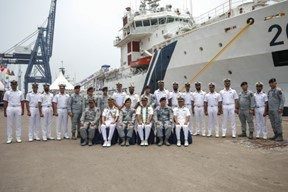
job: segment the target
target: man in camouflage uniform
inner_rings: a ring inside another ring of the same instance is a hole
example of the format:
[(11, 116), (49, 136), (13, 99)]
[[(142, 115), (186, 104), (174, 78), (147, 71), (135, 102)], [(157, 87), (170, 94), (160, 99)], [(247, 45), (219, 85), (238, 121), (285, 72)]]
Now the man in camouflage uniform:
[(255, 102), (254, 93), (249, 90), (248, 89), (248, 83), (246, 82), (242, 82), (241, 85), (242, 90), (243, 90), (239, 95), (239, 117), (241, 124), (242, 132), (243, 133), (238, 136), (241, 137), (246, 137), (246, 127), (248, 122), (249, 130), (249, 134), (248, 138), (251, 139), (253, 139), (254, 126), (253, 119), (253, 115), (255, 106)]
[(72, 122), (72, 128), (71, 126), (72, 135), (72, 139), (75, 140), (76, 140), (76, 129), (77, 131), (77, 136), (80, 137), (80, 131), (79, 133), (80, 124), (80, 120), (82, 113), (82, 101), (83, 99), (81, 95), (80, 94), (80, 85), (76, 85), (74, 88), (74, 93), (70, 96), (68, 108), (69, 106), (70, 110), (68, 111), (71, 111), (70, 114)]
[(103, 87), (102, 90), (102, 95), (99, 97), (97, 107), (99, 107), (101, 111), (102, 113), (103, 111), (108, 105), (108, 97), (109, 97), (108, 93), (108, 89), (107, 87)]
[(93, 99), (96, 103), (97, 105), (97, 101), (96, 98), (94, 94), (95, 89), (93, 87), (89, 87), (87, 90), (87, 94), (88, 95), (84, 96), (82, 104), (82, 111), (83, 111), (88, 107), (88, 103), (89, 99)]
[(173, 126), (173, 113), (172, 108), (167, 106), (166, 104), (166, 102), (167, 104), (165, 96), (160, 99), (160, 106), (158, 106), (155, 110), (154, 115), (154, 119), (155, 125), (157, 132), (157, 136), (159, 139), (158, 146), (162, 146), (163, 144), (163, 129), (165, 129), (165, 144), (168, 146), (170, 146), (170, 144), (168, 140), (171, 134), (171, 133)]
[(279, 141), (283, 141), (282, 128), (282, 117), (285, 100), (284, 96), (281, 89), (277, 87), (277, 82), (275, 78), (273, 78), (269, 80), (269, 84), (271, 88), (268, 93), (268, 112), (271, 123), (272, 128), (274, 133), (274, 135), (271, 139), (270, 137), (271, 140)]
[[(89, 107), (85, 109), (83, 113), (80, 121), (81, 121), (80, 133), (83, 140), (84, 141), (80, 144), (83, 146), (84, 146), (88, 143), (89, 146), (92, 146), (92, 141), (95, 135), (95, 130), (98, 126), (98, 124), (100, 116), (100, 109), (96, 107), (95, 106), (95, 102), (93, 99), (89, 99), (88, 102)], [(87, 133), (87, 129), (88, 131), (88, 136)]]
[[(118, 124), (117, 128), (120, 139), (121, 137), (122, 143), (121, 141), (121, 146), (129, 146), (130, 139), (132, 138), (133, 131), (135, 123), (136, 110), (133, 108), (131, 108), (131, 100), (132, 99), (128, 98), (125, 100), (124, 107), (120, 110)], [(125, 142), (125, 129), (127, 129), (127, 136), (126, 134), (127, 139)]]

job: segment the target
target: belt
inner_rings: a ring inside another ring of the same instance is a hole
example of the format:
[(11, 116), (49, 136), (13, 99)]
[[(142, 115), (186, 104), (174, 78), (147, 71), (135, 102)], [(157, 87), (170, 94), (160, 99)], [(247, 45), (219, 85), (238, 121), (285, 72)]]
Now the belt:
[(256, 106), (256, 108), (264, 108), (266, 106)]
[(234, 103), (226, 104), (223, 103), (223, 105), (236, 105)]
[(50, 108), (52, 106), (48, 105), (46, 106), (41, 106), (43, 107)]
[(8, 105), (8, 107), (20, 107), (20, 105)]
[(209, 105), (211, 106), (207, 106), (210, 107), (218, 107), (218, 105)]

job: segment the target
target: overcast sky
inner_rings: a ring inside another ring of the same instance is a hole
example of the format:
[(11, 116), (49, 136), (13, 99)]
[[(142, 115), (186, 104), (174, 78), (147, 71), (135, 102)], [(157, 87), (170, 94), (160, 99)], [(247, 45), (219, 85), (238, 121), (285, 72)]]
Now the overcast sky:
[[(113, 46), (113, 40), (119, 33), (122, 23), (122, 17), (125, 12), (125, 7), (130, 6), (134, 8), (139, 5), (139, 0), (106, 0), (102, 1), (98, 0), (58, 0), (57, 5), (57, 10), (54, 43), (53, 55), (51, 59), (52, 78), (55, 79), (62, 60), (67, 73), (72, 79), (76, 77), (76, 83), (100, 69), (101, 65), (108, 64), (115, 68), (120, 65), (120, 50)], [(47, 18), (51, 0), (0, 0), (0, 53), (6, 50), (20, 41), (38, 28), (43, 22)], [(227, 0), (193, 0), (193, 15), (197, 16), (205, 12), (226, 1)], [(167, 4), (172, 4), (174, 8), (190, 8), (189, 4), (190, 0), (163, 0), (159, 3), (163, 6)], [(10, 66), (17, 72), (16, 67)]]

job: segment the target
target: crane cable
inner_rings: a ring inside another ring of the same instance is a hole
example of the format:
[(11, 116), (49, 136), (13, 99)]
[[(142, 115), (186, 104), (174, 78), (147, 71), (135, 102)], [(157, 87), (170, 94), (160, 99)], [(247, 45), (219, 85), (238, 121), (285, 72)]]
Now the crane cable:
[[(212, 65), (217, 58), (234, 42), (252, 25), (254, 24), (254, 20), (253, 18), (249, 18), (247, 21), (247, 24), (231, 39), (216, 55), (206, 64), (197, 72), (189, 82), (190, 83), (191, 83), (200, 75), (205, 71), (206, 71), (208, 67)], [(179, 90), (183, 91), (185, 88), (186, 87), (182, 85), (181, 89)]]

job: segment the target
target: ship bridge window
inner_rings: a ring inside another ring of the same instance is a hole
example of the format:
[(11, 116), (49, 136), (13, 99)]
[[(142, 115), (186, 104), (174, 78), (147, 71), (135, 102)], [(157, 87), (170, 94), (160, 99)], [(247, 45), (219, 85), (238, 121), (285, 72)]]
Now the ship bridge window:
[(159, 18), (159, 24), (165, 24), (166, 22), (166, 18)]
[(188, 19), (184, 19), (183, 21), (187, 23), (189, 22)]
[(284, 50), (282, 51), (272, 52), (273, 62), (274, 60), (274, 65), (275, 67), (288, 66), (288, 50)]
[(143, 25), (142, 21), (136, 21), (135, 23), (136, 27), (142, 27)]
[(146, 26), (150, 26), (150, 20), (143, 20), (143, 25)]
[(172, 17), (168, 17), (167, 19), (167, 23), (171, 23), (174, 22), (174, 18)]
[(158, 19), (151, 19), (151, 25), (158, 25)]
[(175, 18), (175, 21), (179, 21), (179, 18)]

